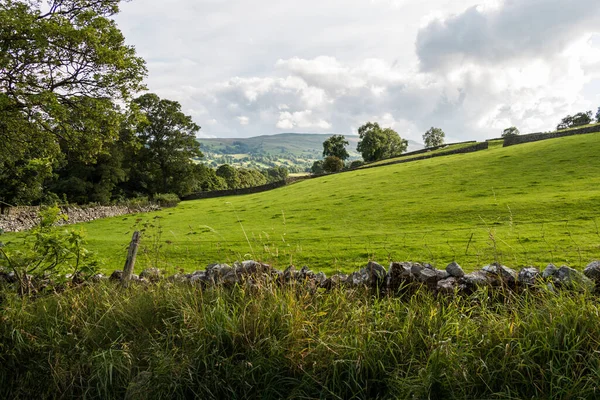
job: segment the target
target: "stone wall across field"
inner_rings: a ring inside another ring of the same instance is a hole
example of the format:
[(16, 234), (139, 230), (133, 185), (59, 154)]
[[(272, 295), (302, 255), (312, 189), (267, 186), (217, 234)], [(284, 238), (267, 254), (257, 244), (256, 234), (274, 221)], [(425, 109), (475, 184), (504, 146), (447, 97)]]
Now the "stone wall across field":
[(182, 198), (182, 200), (186, 201), (202, 199), (221, 197), (236, 195), (240, 195), (258, 193), (267, 191), (279, 188), (284, 186), (288, 183), (284, 180), (275, 182), (264, 185), (247, 188), (224, 190), (213, 191), (205, 192), (200, 192), (189, 195)]
[(573, 129), (548, 133), (534, 133), (504, 138), (504, 147), (525, 143), (539, 141), (549, 139), (562, 137), (575, 135), (595, 133), (600, 132), (600, 124), (595, 125), (577, 129)]
[[(87, 207), (73, 206), (64, 206), (60, 207), (62, 214), (67, 216), (67, 219), (59, 222), (58, 225), (63, 225), (87, 222), (99, 219), (112, 217), (135, 213), (155, 211), (160, 210), (160, 207), (155, 205), (149, 205), (141, 207), (115, 206), (91, 206)], [(8, 209), (6, 213), (0, 216), (0, 228), (5, 232), (18, 232), (30, 229), (39, 224), (39, 215), (40, 207), (35, 206), (31, 207), (15, 207)]]

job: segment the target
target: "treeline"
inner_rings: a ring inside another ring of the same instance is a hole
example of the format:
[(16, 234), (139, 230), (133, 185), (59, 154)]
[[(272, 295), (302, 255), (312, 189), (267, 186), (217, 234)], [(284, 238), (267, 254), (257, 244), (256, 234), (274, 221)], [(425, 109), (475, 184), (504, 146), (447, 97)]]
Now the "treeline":
[(144, 60), (136, 56), (134, 48), (127, 45), (113, 18), (119, 11), (119, 1), (103, 0), (82, 3), (75, 0), (54, 1), (49, 9), (40, 2), (14, 0), (0, 7), (0, 142), (0, 206), (37, 204), (63, 202), (76, 203), (108, 203), (134, 197), (171, 193), (182, 197), (193, 192), (246, 187), (285, 178), (287, 170), (278, 167), (262, 171), (223, 169), (219, 171), (202, 164), (202, 153), (195, 135), (201, 128), (182, 112), (180, 104), (151, 94), (138, 95), (146, 90), (143, 82), (147, 72)]

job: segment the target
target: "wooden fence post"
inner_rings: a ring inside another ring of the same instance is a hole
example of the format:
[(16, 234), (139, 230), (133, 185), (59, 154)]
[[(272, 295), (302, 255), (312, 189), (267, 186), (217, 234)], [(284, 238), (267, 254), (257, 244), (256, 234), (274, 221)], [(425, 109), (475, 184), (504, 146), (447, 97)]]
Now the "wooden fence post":
[(129, 246), (127, 258), (125, 264), (122, 279), (122, 283), (124, 287), (128, 286), (130, 280), (133, 274), (136, 258), (141, 237), (140, 231), (135, 231), (132, 236), (132, 240)]

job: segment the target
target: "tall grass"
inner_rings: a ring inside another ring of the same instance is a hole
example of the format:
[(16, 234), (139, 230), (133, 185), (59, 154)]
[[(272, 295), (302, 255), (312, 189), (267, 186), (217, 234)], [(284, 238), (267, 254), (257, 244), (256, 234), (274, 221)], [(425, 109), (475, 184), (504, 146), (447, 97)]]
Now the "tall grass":
[(598, 299), (591, 294), (568, 292), (555, 293), (541, 287), (535, 292), (520, 294), (480, 291), (468, 297), (438, 297), (426, 291), (404, 296), (378, 298), (359, 290), (312, 293), (303, 287), (254, 289), (242, 287), (228, 290), (219, 288), (204, 291), (188, 286), (118, 288), (110, 285), (98, 285), (34, 300), (3, 293), (0, 305), (0, 398), (116, 398), (142, 399), (165, 398), (494, 398), (597, 398), (600, 367), (600, 321)]

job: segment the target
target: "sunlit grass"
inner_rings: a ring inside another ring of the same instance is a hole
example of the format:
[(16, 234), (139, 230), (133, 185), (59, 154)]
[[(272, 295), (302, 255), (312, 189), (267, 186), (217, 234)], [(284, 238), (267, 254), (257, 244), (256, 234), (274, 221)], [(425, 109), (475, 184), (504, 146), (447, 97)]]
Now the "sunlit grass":
[(439, 297), (422, 290), (410, 297), (374, 297), (360, 290), (310, 293), (300, 287), (251, 291), (242, 289), (201, 291), (192, 287), (133, 287), (124, 291), (116, 286), (98, 285), (34, 300), (22, 299), (0, 291), (4, 297), (0, 310), (0, 398), (23, 399), (63, 398), (142, 399), (185, 398), (409, 398), (470, 399), (493, 398), (597, 398), (600, 367), (600, 312), (597, 299), (589, 294), (541, 290), (520, 295), (482, 290), (469, 297)]
[(498, 147), (475, 153), (447, 156), (403, 164), (356, 171), (309, 180), (259, 194), (184, 202), (176, 208), (143, 215), (112, 218), (79, 225), (88, 235), (91, 249), (98, 252), (108, 270), (122, 267), (133, 230), (148, 224), (138, 258), (138, 270), (154, 264), (169, 271), (203, 269), (207, 264), (254, 258), (282, 268), (291, 263), (298, 265), (309, 264), (313, 270), (328, 272), (338, 270), (349, 271), (363, 265), (370, 259), (385, 263), (391, 260), (426, 261), (441, 267), (454, 260), (469, 270), (495, 260), (517, 267), (529, 265), (544, 266), (550, 262), (580, 267), (600, 257), (600, 163), (596, 160), (600, 146), (600, 134), (592, 134), (554, 139), (504, 148)]

